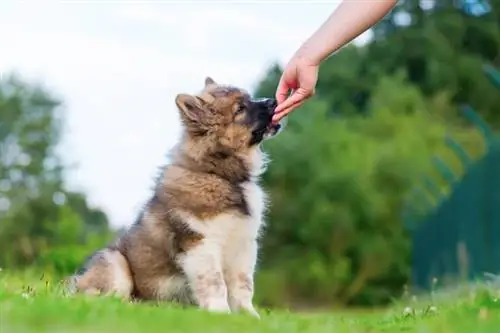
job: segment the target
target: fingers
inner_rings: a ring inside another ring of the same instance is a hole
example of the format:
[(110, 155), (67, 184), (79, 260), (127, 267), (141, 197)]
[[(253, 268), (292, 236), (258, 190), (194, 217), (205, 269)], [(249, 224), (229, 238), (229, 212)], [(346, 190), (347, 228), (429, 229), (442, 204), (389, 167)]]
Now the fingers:
[[(274, 111), (273, 122), (277, 122), (301, 105), (310, 97), (315, 94), (314, 93), (317, 77), (317, 66), (303, 64), (299, 62), (290, 62), (281, 77), (276, 90), (276, 98), (278, 105)], [(292, 90), (291, 96), (288, 95), (289, 90)]]
[(272, 119), (273, 123), (277, 123), (280, 121), (290, 113), (299, 107), (304, 104), (305, 100), (302, 100), (280, 112), (275, 114)]
[(292, 90), (296, 88), (296, 82), (292, 79), (285, 73), (281, 76), (276, 92), (276, 99), (278, 104), (282, 103), (287, 99), (289, 94), (289, 90)]
[(287, 109), (298, 103), (299, 103), (304, 100), (310, 95), (306, 93), (302, 90), (300, 89), (292, 93), (292, 95), (281, 103), (278, 102), (278, 105), (275, 110), (275, 113), (279, 113), (286, 109)]
[(279, 82), (276, 92), (276, 98), (278, 105), (284, 102), (288, 96), (289, 88), (288, 86), (282, 78)]

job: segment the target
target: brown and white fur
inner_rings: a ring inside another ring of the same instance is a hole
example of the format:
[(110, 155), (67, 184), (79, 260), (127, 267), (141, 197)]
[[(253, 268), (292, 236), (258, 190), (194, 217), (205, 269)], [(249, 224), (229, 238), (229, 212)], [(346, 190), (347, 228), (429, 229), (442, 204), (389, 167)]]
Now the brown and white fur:
[(202, 92), (198, 95), (179, 94), (175, 101), (180, 113), (183, 126), (183, 137), (171, 153), (171, 163), (162, 170), (153, 194), (134, 225), (110, 246), (93, 254), (80, 272), (72, 278), (74, 291), (92, 294), (116, 294), (127, 299), (177, 301), (189, 304), (195, 304), (206, 310), (220, 312), (234, 312), (242, 310), (255, 316), (259, 316), (252, 303), (254, 288), (253, 278), (257, 259), (259, 234), (261, 230), (266, 204), (266, 196), (259, 183), (259, 177), (265, 169), (265, 156), (259, 146), (262, 141), (278, 133), (281, 125), (270, 122), (277, 102), (273, 99), (254, 100), (244, 90), (230, 86), (222, 86), (207, 78)]

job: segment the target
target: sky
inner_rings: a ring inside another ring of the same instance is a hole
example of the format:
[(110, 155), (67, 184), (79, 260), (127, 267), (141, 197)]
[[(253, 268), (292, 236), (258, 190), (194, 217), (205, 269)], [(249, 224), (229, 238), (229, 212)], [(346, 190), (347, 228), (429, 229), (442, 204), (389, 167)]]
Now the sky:
[(66, 176), (69, 188), (86, 192), (91, 206), (98, 207), (106, 212), (112, 225), (116, 227), (129, 225), (148, 198), (159, 166), (166, 162), (166, 153), (178, 140), (180, 125), (173, 98), (179, 93), (194, 93), (202, 89), (205, 76), (211, 76), (218, 82), (239, 86), (251, 91), (270, 65), (276, 61), (283, 64), (309, 35), (317, 29), (338, 4), (338, 1), (146, 1), (64, 1), (34, 0), (28, 1), (2, 0), (0, 15), (0, 73), (4, 74), (14, 71), (26, 80), (43, 84), (62, 100), (65, 113), (65, 129), (59, 152), (70, 169)]

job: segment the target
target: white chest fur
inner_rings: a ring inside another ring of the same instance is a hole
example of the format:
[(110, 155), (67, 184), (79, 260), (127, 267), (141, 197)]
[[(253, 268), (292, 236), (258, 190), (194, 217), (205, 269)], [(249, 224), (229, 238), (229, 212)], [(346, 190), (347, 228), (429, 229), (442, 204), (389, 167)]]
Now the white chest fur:
[(257, 147), (251, 154), (251, 179), (247, 182), (240, 184), (243, 195), (249, 210), (250, 216), (243, 216), (235, 212), (229, 212), (221, 214), (213, 219), (208, 221), (201, 221), (192, 217), (186, 216), (186, 221), (193, 230), (201, 234), (206, 238), (216, 239), (221, 246), (226, 243), (231, 242), (231, 239), (256, 239), (263, 223), (264, 214), (267, 204), (267, 197), (259, 182), (259, 176), (264, 171), (266, 163), (266, 157)]
[(253, 181), (242, 184), (243, 193), (250, 213), (250, 217), (246, 218), (245, 224), (249, 236), (256, 237), (263, 223), (264, 213), (266, 208), (267, 200), (265, 193), (261, 187), (258, 183)]
[(202, 221), (185, 215), (185, 220), (191, 229), (203, 235), (204, 237), (216, 242), (222, 247), (226, 244), (240, 241), (244, 239), (253, 240), (257, 238), (263, 223), (263, 217), (266, 206), (266, 195), (258, 183), (252, 181), (241, 185), (250, 216), (244, 216), (239, 213), (233, 211), (221, 214), (210, 220), (206, 220)]
[(243, 194), (248, 206), (250, 213), (250, 217), (247, 223), (256, 228), (256, 232), (258, 232), (263, 223), (264, 215), (267, 204), (267, 196), (259, 183), (259, 176), (265, 171), (267, 158), (265, 154), (258, 147), (251, 153), (251, 181), (242, 184)]
[(187, 276), (189, 282), (200, 305), (214, 311), (225, 311), (243, 309), (258, 317), (258, 315), (252, 305), (253, 285), (253, 277), (257, 260), (258, 250), (257, 239), (263, 223), (263, 217), (266, 206), (266, 196), (257, 179), (263, 170), (264, 162), (264, 157), (260, 151), (256, 150), (252, 157), (251, 180), (240, 185), (250, 214), (246, 216), (236, 211), (228, 211), (209, 220), (199, 220), (187, 214), (183, 217), (191, 229), (203, 235), (203, 241), (180, 257), (179, 262)]

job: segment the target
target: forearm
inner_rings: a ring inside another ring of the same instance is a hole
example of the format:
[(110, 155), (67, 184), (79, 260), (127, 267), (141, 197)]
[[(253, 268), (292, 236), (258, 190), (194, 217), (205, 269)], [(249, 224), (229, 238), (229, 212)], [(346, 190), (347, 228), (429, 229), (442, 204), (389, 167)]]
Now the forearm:
[(370, 28), (385, 16), (396, 4), (398, 0), (367, 0), (363, 1), (357, 0), (344, 0), (316, 32), (301, 46), (295, 55), (306, 57), (314, 62), (318, 64), (334, 52)]

